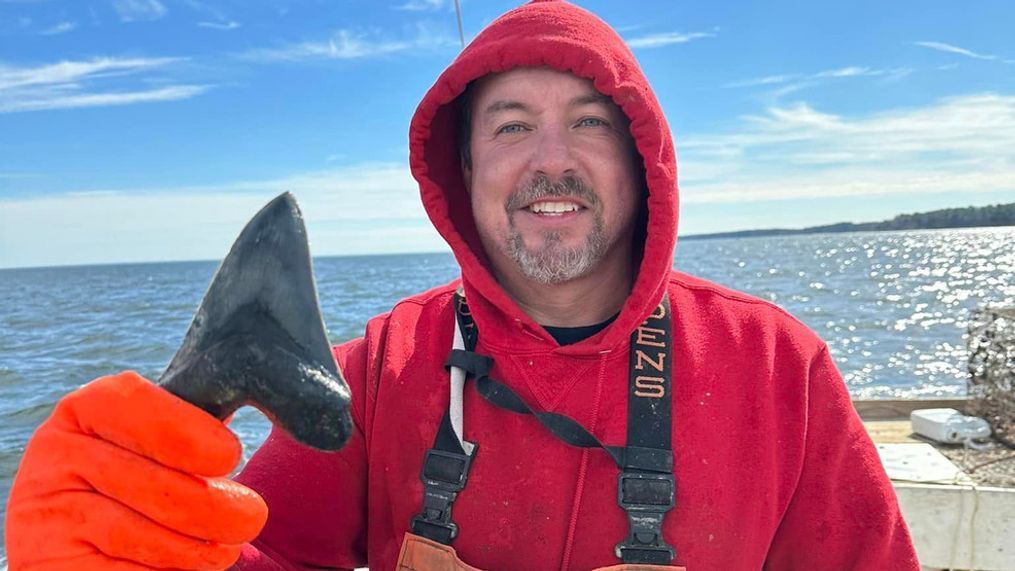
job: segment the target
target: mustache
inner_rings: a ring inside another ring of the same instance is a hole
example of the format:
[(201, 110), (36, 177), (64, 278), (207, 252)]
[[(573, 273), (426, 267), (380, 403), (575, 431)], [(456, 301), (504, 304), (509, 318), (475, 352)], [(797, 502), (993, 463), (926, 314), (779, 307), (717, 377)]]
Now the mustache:
[(579, 177), (572, 175), (567, 175), (555, 181), (551, 181), (549, 177), (544, 174), (537, 174), (523, 187), (509, 196), (506, 206), (508, 211), (518, 210), (535, 201), (548, 198), (575, 198), (583, 201), (591, 207), (598, 206), (599, 198), (592, 188)]

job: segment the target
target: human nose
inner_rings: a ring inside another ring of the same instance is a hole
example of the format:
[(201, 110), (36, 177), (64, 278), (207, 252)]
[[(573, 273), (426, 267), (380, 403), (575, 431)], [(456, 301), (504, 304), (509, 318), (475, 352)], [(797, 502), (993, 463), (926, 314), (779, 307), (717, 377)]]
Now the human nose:
[(533, 170), (553, 180), (568, 174), (572, 174), (575, 167), (575, 162), (571, 147), (567, 137), (566, 128), (550, 128), (538, 130), (538, 141), (532, 161)]

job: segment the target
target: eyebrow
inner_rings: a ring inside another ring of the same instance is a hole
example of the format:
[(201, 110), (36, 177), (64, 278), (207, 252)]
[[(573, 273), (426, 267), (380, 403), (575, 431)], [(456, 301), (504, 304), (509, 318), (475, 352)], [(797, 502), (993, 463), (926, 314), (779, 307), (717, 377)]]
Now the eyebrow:
[[(501, 112), (514, 110), (519, 111), (528, 111), (530, 108), (525, 103), (514, 100), (497, 100), (488, 105), (483, 111), (483, 115), (489, 115)], [(607, 105), (612, 103), (612, 99), (600, 93), (590, 93), (572, 98), (569, 102), (569, 107), (576, 107), (595, 104), (600, 104)]]
[(589, 94), (578, 96), (574, 98), (569, 102), (569, 106), (575, 107), (593, 104), (601, 104), (608, 105), (613, 103), (612, 99), (600, 93), (589, 93)]
[(526, 111), (529, 109), (527, 105), (519, 101), (509, 100), (499, 100), (493, 102), (484, 109), (483, 114), (486, 115), (497, 113), (510, 110), (515, 110)]

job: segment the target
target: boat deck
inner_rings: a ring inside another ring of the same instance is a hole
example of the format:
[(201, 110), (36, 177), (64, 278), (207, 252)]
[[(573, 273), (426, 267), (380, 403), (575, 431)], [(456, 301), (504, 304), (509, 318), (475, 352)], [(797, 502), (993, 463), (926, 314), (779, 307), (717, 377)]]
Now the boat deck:
[(912, 433), (909, 417), (910, 411), (922, 408), (954, 408), (960, 411), (967, 411), (966, 399), (943, 400), (873, 401), (853, 401), (866, 428), (878, 448), (897, 494), (924, 569), (953, 569), (1015, 571), (1015, 451), (996, 445), (988, 450), (972, 450), (959, 445), (940, 444)]

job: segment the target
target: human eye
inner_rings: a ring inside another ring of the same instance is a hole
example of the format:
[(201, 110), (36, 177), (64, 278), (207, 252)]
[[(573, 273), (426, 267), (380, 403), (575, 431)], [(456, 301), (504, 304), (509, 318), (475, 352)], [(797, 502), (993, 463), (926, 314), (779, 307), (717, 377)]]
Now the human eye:
[(526, 131), (527, 129), (525, 125), (518, 123), (510, 123), (500, 127), (496, 130), (496, 134), (511, 134), (520, 133)]
[(592, 127), (609, 126), (609, 123), (603, 119), (598, 117), (584, 117), (578, 121), (578, 127)]

